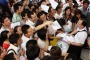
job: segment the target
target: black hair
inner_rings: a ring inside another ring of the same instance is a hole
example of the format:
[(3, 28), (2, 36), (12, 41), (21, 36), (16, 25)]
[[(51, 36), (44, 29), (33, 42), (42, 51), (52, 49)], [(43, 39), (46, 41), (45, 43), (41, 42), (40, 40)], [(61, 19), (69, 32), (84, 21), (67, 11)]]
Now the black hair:
[(78, 6), (79, 5), (75, 4), (73, 6), (74, 9), (75, 7), (78, 8)]
[(9, 41), (11, 44), (15, 44), (19, 41), (17, 40), (21, 37), (17, 34), (11, 34), (9, 38)]
[(50, 56), (44, 56), (42, 60), (55, 60)]
[(14, 57), (14, 53), (12, 53), (5, 55), (5, 56), (3, 60), (16, 60)]
[(19, 27), (21, 26), (15, 26), (14, 29), (14, 33), (16, 33), (18, 28)]
[(37, 34), (40, 39), (45, 41), (46, 39), (47, 30), (45, 29), (38, 31)]
[(36, 13), (36, 9), (37, 10), (40, 8), (38, 6), (35, 6), (32, 11)]
[(21, 4), (19, 2), (15, 4), (14, 7), (14, 11), (17, 12), (17, 10), (20, 8), (18, 7), (23, 5)]
[(33, 5), (34, 7), (34, 5), (30, 3), (29, 2), (28, 6), (30, 10)]
[(5, 30), (1, 32), (1, 43), (2, 41), (1, 46), (5, 40), (8, 39), (7, 33), (8, 35), (9, 31)]
[(49, 7), (48, 13), (49, 12), (51, 12), (52, 7)]
[(41, 17), (44, 13), (45, 15), (47, 14), (43, 11), (42, 11), (38, 13), (37, 17), (40, 18), (40, 15)]
[(28, 9), (24, 9), (21, 14), (22, 18), (25, 17), (26, 13), (28, 17), (28, 15), (30, 10)]
[(83, 3), (84, 5), (85, 3), (89, 4), (89, 1), (88, 0), (84, 0)]
[[(65, 11), (64, 15), (66, 16), (66, 12), (69, 8), (70, 10), (70, 12), (71, 10), (72, 12), (71, 7), (69, 7), (69, 6), (65, 8)], [(70, 15), (71, 17), (71, 14)]]
[(31, 27), (28, 25), (23, 25), (21, 29), (24, 34), (25, 34), (29, 33), (26, 31)]
[(87, 21), (83, 20), (82, 19), (82, 24), (84, 27), (87, 26)]
[(61, 59), (61, 56), (62, 52), (60, 48), (61, 47), (55, 46), (53, 46), (50, 51), (50, 53), (51, 57), (52, 57), (58, 60), (59, 59)]
[(28, 18), (31, 18), (31, 14), (32, 15), (35, 13), (33, 11), (29, 11), (28, 14)]
[(27, 48), (26, 52), (27, 58), (29, 60), (33, 60), (38, 57), (40, 52), (40, 48), (36, 45), (31, 45), (31, 46)]
[(37, 41), (32, 39), (30, 40), (26, 43), (26, 50), (29, 46), (33, 45), (37, 45)]
[(58, 5), (56, 8), (56, 11), (58, 11), (58, 9), (62, 8)]
[(1, 22), (2, 23), (4, 23), (4, 21), (6, 18), (10, 18), (7, 16), (3, 16)]

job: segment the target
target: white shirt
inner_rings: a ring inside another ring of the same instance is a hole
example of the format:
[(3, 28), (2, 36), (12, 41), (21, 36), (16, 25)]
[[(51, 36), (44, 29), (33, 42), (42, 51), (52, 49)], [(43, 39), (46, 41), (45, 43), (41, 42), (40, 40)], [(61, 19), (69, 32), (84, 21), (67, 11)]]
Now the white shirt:
[(47, 42), (43, 41), (39, 38), (37, 42), (39, 46), (39, 47), (43, 49), (45, 47), (46, 43)]
[(31, 21), (28, 19), (28, 21), (26, 21), (27, 26), (28, 24), (33, 30), (35, 27), (35, 23)]
[[(19, 47), (14, 46), (13, 44), (10, 44), (10, 45), (7, 51), (9, 51), (8, 54), (12, 52), (14, 53), (12, 50), (9, 49), (13, 49), (19, 57), (19, 50), (21, 49)], [(9, 51), (10, 50), (10, 51)]]
[(72, 22), (68, 20), (67, 24), (68, 22), (68, 25), (64, 25), (63, 28), (64, 28), (66, 33), (70, 32), (72, 29)]
[(87, 37), (87, 32), (86, 32), (82, 30), (86, 30), (86, 27), (85, 27), (82, 29), (77, 28), (77, 31), (81, 31), (77, 33), (74, 38), (76, 43), (79, 43), (84, 44), (85, 41)]
[(25, 37), (23, 33), (22, 38), (23, 42), (22, 42), (21, 46), (24, 50), (25, 52), (26, 50), (26, 44), (31, 38), (32, 37), (29, 38)]
[(10, 30), (6, 28), (5, 29), (3, 25), (0, 30), (0, 33), (5, 30), (10, 31)]
[(61, 12), (60, 14), (56, 13), (55, 12), (55, 16), (54, 14), (55, 19), (59, 19), (63, 17), (62, 14), (64, 13)]

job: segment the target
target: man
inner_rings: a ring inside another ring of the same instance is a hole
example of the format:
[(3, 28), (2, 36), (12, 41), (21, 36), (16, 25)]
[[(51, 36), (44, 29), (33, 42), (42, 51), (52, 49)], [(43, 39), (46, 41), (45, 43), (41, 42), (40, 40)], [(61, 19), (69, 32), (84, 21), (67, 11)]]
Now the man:
[(11, 32), (12, 34), (13, 30), (11, 27), (11, 23), (9, 18), (7, 17), (3, 17), (1, 22), (2, 24), (2, 26), (0, 30), (0, 33), (5, 30), (7, 30)]
[(81, 11), (85, 16), (86, 18), (88, 11), (89, 13), (89, 6), (88, 8), (89, 4), (89, 1), (85, 0), (83, 2), (83, 6), (79, 8)]
[(23, 12), (23, 8), (22, 4), (18, 3), (17, 2), (14, 6), (14, 10), (15, 14), (14, 12), (12, 20), (13, 23), (20, 22), (21, 22), (22, 19), (21, 14), (22, 10)]
[(70, 35), (71, 35), (75, 34), (74, 38), (75, 42), (70, 42), (69, 40), (68, 44), (70, 45), (68, 52), (70, 52), (76, 54), (76, 55), (79, 60), (81, 51), (83, 44), (84, 44), (87, 37), (87, 31), (86, 26), (87, 24), (85, 20), (80, 20), (80, 22), (79, 20), (77, 24), (78, 26), (77, 30), (76, 30), (69, 34)]

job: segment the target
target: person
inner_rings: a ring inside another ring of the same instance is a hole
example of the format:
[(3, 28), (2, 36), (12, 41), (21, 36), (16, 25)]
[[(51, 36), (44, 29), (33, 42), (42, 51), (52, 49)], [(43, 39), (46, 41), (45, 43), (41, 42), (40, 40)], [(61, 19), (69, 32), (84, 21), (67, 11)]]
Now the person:
[(53, 59), (57, 60), (62, 59), (62, 54), (61, 49), (57, 46), (53, 46), (50, 51), (50, 54)]
[(40, 48), (36, 45), (32, 45), (28, 47), (26, 51), (27, 59), (30, 60), (40, 60), (38, 57), (40, 52)]
[[(83, 44), (84, 44), (87, 37), (87, 31), (86, 26), (87, 24), (85, 20), (81, 20), (80, 22), (79, 20), (77, 24), (78, 26), (77, 30), (74, 31), (67, 35), (69, 35), (70, 36), (74, 34), (75, 34), (74, 37), (74, 41), (76, 42), (70, 42), (69, 40), (68, 44), (70, 45), (68, 52), (71, 53), (69, 52), (76, 54), (76, 55), (79, 60), (81, 51)], [(76, 50), (77, 50), (77, 51), (76, 52)]]
[(14, 33), (19, 34), (21, 37), (23, 33), (22, 34), (21, 26), (15, 26), (14, 29)]
[(62, 7), (59, 6), (61, 5), (57, 6), (55, 16), (54, 15), (55, 19), (59, 19), (62, 18)]
[(72, 17), (71, 12), (72, 14), (71, 10), (71, 6), (70, 8), (69, 6), (65, 8), (65, 13), (64, 11), (63, 18), (65, 19), (65, 23), (66, 23), (63, 27), (66, 33), (68, 33), (72, 31), (72, 22), (71, 21)]
[(22, 42), (21, 46), (26, 52), (26, 46), (27, 40), (28, 42), (31, 38), (32, 40), (33, 32), (35, 32), (47, 25), (51, 24), (53, 22), (50, 21), (48, 21), (38, 26), (33, 29), (28, 25), (23, 25), (22, 28), (21, 28), (23, 33), (22, 38), (23, 42)]
[(19, 57), (13, 53), (12, 53), (5, 55), (5, 56), (3, 60), (19, 60)]
[(4, 17), (3, 17), (1, 22), (2, 24), (2, 26), (0, 30), (0, 33), (5, 30), (7, 30), (12, 33), (13, 33), (13, 28), (11, 28), (11, 23), (10, 19), (6, 16)]
[(83, 3), (82, 7), (79, 8), (81, 11), (85, 16), (86, 18), (88, 11), (89, 13), (89, 7), (88, 9), (89, 3), (89, 1), (85, 0), (83, 2)]
[(22, 19), (21, 14), (22, 10), (23, 12), (23, 8), (22, 4), (18, 3), (15, 3), (17, 4), (14, 4), (14, 13), (12, 19), (12, 23), (21, 22)]
[(9, 35), (9, 31), (5, 30), (1, 32), (1, 34), (2, 46), (6, 51), (10, 45), (9, 38), (8, 40), (10, 33)]
[(12, 52), (17, 55), (19, 56), (20, 46), (22, 42), (22, 41), (19, 35), (17, 34), (11, 34), (9, 38), (10, 45), (8, 49), (7, 50), (8, 54)]

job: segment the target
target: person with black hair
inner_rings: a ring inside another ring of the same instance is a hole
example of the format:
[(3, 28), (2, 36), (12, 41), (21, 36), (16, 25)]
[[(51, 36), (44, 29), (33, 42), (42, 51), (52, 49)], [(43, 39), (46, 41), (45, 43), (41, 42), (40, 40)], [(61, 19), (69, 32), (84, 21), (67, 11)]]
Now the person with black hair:
[(33, 33), (39, 30), (40, 29), (44, 28), (43, 27), (52, 23), (51, 21), (48, 21), (32, 29), (32, 27), (28, 25), (23, 25), (21, 29), (22, 29), (23, 34), (22, 36), (23, 44), (22, 42), (21, 46), (26, 52), (26, 46), (27, 40), (28, 42), (31, 38), (32, 40)]
[(13, 23), (20, 22), (21, 22), (22, 18), (21, 15), (20, 15), (23, 10), (23, 8), (22, 3), (21, 5), (18, 1), (18, 3), (14, 4), (14, 10), (15, 14), (14, 12), (12, 20)]
[(27, 59), (30, 60), (40, 60), (38, 57), (40, 52), (40, 48), (36, 45), (32, 45), (28, 47), (26, 51)]
[(39, 47), (45, 51), (48, 51), (49, 46), (49, 42), (47, 37), (46, 39), (47, 35), (47, 30), (41, 30), (37, 32), (38, 39), (37, 42)]
[(37, 45), (37, 41), (32, 39), (30, 40), (26, 43), (26, 49), (29, 49), (27, 48), (33, 45)]
[(1, 34), (1, 41), (2, 43), (1, 44), (4, 49), (7, 50), (10, 45), (9, 39), (8, 39), (10, 34), (9, 31), (5, 30), (6, 31), (2, 31)]
[(57, 60), (61, 59), (62, 60), (62, 53), (61, 49), (57, 46), (53, 46), (50, 51), (50, 54), (53, 59)]
[(71, 7), (67, 6), (69, 7), (66, 7), (63, 14), (63, 18), (65, 19), (65, 25), (63, 27), (66, 33), (68, 33), (72, 31), (72, 21), (71, 23), (72, 16), (71, 12), (72, 13)]
[(13, 28), (11, 28), (11, 22), (9, 18), (10, 17), (4, 16), (6, 17), (2, 17), (1, 24), (2, 22), (2, 26), (0, 30), (0, 33), (5, 30), (7, 30), (12, 33), (13, 33)]
[(23, 33), (22, 34), (21, 26), (15, 26), (14, 29), (14, 33), (19, 34), (21, 37)]
[(19, 60), (19, 58), (16, 54), (12, 53), (8, 54), (4, 57), (4, 59), (2, 60)]
[(9, 38), (10, 45), (7, 51), (8, 51), (8, 54), (12, 52), (19, 56), (19, 54), (18, 54), (20, 50), (19, 49), (22, 42), (22, 41), (19, 35), (17, 34), (11, 34)]
[(56, 18), (54, 19), (58, 19), (62, 18), (62, 6), (61, 8), (59, 4), (56, 8), (56, 12), (54, 17)]
[[(68, 44), (70, 45), (68, 52), (70, 53), (70, 52), (75, 54), (79, 60), (80, 56), (80, 55), (82, 48), (83, 44), (84, 44), (87, 37), (87, 31), (86, 27), (87, 23), (85, 20), (80, 20), (79, 22), (78, 20), (77, 26), (78, 26), (77, 30), (74, 31), (67, 35), (72, 36), (74, 33), (74, 42), (70, 42), (69, 40)], [(77, 50), (77, 51), (76, 52), (76, 50)]]
[(34, 5), (30, 3), (28, 5), (30, 11), (33, 11)]
[(83, 3), (82, 7), (78, 8), (81, 10), (82, 14), (84, 14), (86, 18), (88, 11), (89, 13), (89, 1), (88, 0), (84, 0)]

